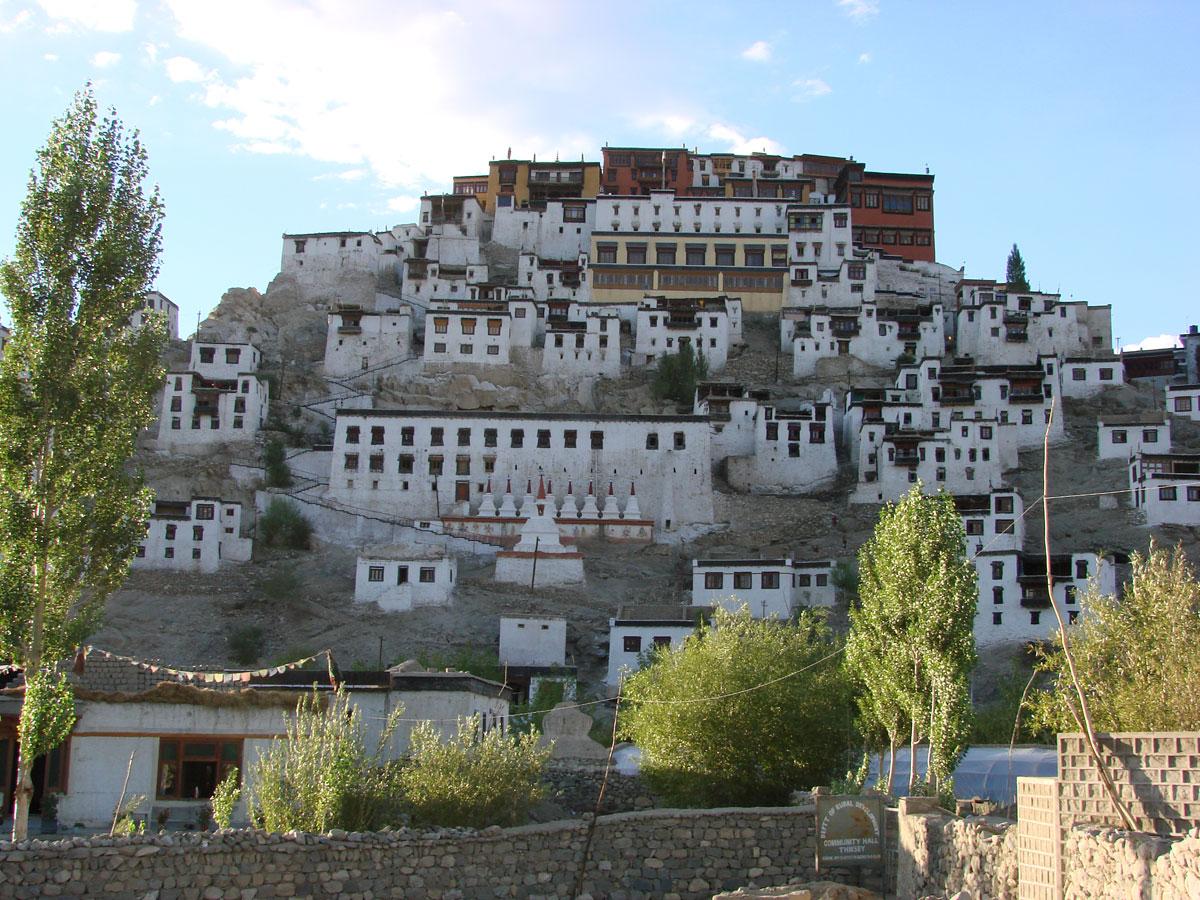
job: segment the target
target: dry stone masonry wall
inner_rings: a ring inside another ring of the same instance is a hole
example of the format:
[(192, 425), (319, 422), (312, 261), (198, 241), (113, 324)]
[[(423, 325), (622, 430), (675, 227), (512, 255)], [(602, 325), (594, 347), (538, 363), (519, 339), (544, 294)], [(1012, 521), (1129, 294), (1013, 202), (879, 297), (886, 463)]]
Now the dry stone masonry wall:
[[(421, 833), (405, 830), (382, 834), (276, 835), (244, 830), (212, 834), (0, 844), (0, 896), (20, 898), (51, 896), (102, 896), (110, 898), (315, 898), (319, 897), (572, 898), (590, 822), (570, 821), (509, 829), (461, 830)], [(687, 811), (659, 810), (599, 817), (597, 821), (582, 891), (595, 898), (708, 898), (721, 891), (747, 886), (774, 886), (815, 879), (814, 807)], [(818, 877), (852, 882), (857, 874), (832, 868)]]
[(933, 799), (907, 798), (901, 801), (899, 820), (899, 857), (896, 875), (896, 895), (901, 898), (918, 898), (932, 896), (950, 896), (964, 890), (977, 900), (1006, 900), (1017, 897), (1018, 875), (1017, 871), (1018, 849), (1015, 822), (994, 819), (961, 819), (937, 808)]
[(1076, 828), (1067, 838), (1064, 854), (1064, 897), (1100, 900), (1126, 900), (1131, 897), (1149, 900), (1194, 900), (1200, 896), (1200, 828), (1180, 840), (1100, 828)]

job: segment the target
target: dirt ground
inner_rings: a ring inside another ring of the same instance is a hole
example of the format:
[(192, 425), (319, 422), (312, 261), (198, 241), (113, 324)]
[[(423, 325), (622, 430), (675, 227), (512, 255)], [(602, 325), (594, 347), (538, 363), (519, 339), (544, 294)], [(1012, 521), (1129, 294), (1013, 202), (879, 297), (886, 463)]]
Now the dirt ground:
[[(717, 510), (724, 527), (687, 544), (638, 546), (583, 543), (587, 585), (578, 589), (535, 590), (492, 582), (493, 562), (483, 557), (459, 559), (459, 583), (451, 606), (394, 614), (353, 602), (354, 550), (321, 544), (308, 552), (277, 552), (256, 546), (255, 561), (210, 576), (138, 571), (108, 600), (106, 621), (90, 642), (106, 650), (181, 665), (232, 665), (229, 636), (252, 626), (263, 631), (260, 664), (282, 662), (330, 647), (341, 665), (370, 666), (467, 649), (495, 656), (500, 615), (547, 614), (568, 619), (568, 661), (578, 666), (586, 687), (597, 690), (606, 666), (608, 620), (622, 604), (688, 602), (692, 557), (792, 556), (798, 559), (851, 558), (874, 526), (879, 507), (846, 503), (855, 476), (847, 466), (838, 482), (823, 492), (801, 498), (736, 494), (718, 480)], [(232, 291), (201, 331), (208, 337), (249, 338), (263, 345), (266, 371), (284, 394), (271, 402), (300, 442), (326, 435), (329, 419), (307, 405), (355, 386), (325, 381), (316, 365), (324, 340), (322, 300), (302, 297), (294, 286), (277, 279), (264, 296), (255, 291)], [(500, 408), (668, 411), (672, 406), (653, 399), (645, 370), (568, 393), (515, 369), (487, 379), (423, 375), (413, 366), (402, 367), (362, 389), (374, 392), (376, 405), (429, 404)], [(1137, 412), (1162, 408), (1161, 390), (1126, 385), (1091, 400), (1066, 402), (1068, 442), (1051, 448), (1051, 496), (1112, 491), (1127, 487), (1123, 463), (1096, 461), (1096, 412)], [(1052, 502), (1051, 535), (1054, 552), (1096, 548), (1144, 551), (1151, 536), (1166, 543), (1182, 542), (1194, 560), (1200, 557), (1200, 537), (1194, 529), (1150, 529), (1138, 524), (1124, 494), (1114, 494), (1116, 507), (1096, 496)], [(885, 384), (891, 376), (876, 370), (849, 371), (836, 360), (815, 379), (796, 384), (788, 371), (789, 357), (777, 353), (777, 321), (746, 319), (747, 346), (734, 355), (722, 377), (771, 390), (773, 398), (813, 398), (831, 386), (838, 398), (847, 386)], [(254, 457), (260, 449), (220, 450), (184, 459), (153, 452), (148, 445), (137, 457), (149, 483), (166, 498), (204, 494), (239, 500), (252, 507), (253, 490), (230, 480), (229, 462)], [(1022, 452), (1019, 469), (1008, 476), (1030, 508), (1041, 495), (1041, 452)], [(1012, 647), (987, 652), (977, 685), (984, 696), (996, 676), (1009, 670)], [(1177, 417), (1173, 422), (1175, 447), (1200, 449), (1200, 426)], [(1039, 508), (1027, 516), (1027, 550), (1040, 551), (1043, 519)], [(831, 616), (835, 626), (845, 624), (844, 608)]]

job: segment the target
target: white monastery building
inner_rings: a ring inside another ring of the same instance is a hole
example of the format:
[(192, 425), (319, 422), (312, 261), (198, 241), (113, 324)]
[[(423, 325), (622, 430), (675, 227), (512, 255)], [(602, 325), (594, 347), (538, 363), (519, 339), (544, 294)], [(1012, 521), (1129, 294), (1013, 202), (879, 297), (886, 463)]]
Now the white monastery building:
[(1166, 408), (1169, 413), (1188, 418), (1194, 421), (1200, 422), (1200, 384), (1172, 384), (1166, 386)]
[[(985, 551), (974, 558), (978, 579), (978, 602), (974, 628), (976, 642), (981, 646), (996, 644), (1051, 640), (1057, 629), (1057, 622), (1047, 594), (1045, 557), (1014, 551)], [(1120, 557), (1103, 557), (1091, 552), (1052, 555), (1050, 565), (1055, 599), (1066, 620), (1073, 623), (1081, 613), (1081, 598), (1093, 578), (1101, 594), (1114, 595), (1118, 589), (1117, 566)]]
[(1042, 355), (1060, 358), (1112, 358), (1111, 305), (1091, 306), (1081, 301), (1062, 301), (1058, 294), (1008, 291), (1006, 284), (986, 280), (964, 279), (958, 287), (958, 312), (955, 351), (957, 355), (974, 357), (994, 365), (1011, 364), (1034, 364)]
[(965, 538), (965, 551), (969, 557), (985, 551), (1001, 552), (1006, 551), (1019, 551), (1023, 548), (1025, 535), (1024, 508), (1022, 498), (1015, 490), (1001, 488), (986, 494), (954, 494), (955, 506), (963, 519)]
[(168, 338), (172, 340), (179, 340), (179, 309), (176, 304), (159, 291), (153, 290), (146, 293), (142, 308), (134, 312), (130, 319), (130, 326), (137, 329), (144, 323), (147, 313), (152, 312), (162, 313), (166, 320)]
[(241, 535), (243, 507), (240, 503), (213, 498), (197, 497), (187, 501), (157, 500), (149, 520), (146, 536), (136, 550), (132, 564), (133, 568), (160, 569), (207, 574), (217, 572), (223, 563), (250, 561), (252, 554), (252, 539)]
[(438, 547), (423, 546), (419, 547), (378, 547), (365, 549), (357, 558), (354, 599), (358, 603), (374, 602), (384, 611), (401, 612), (424, 606), (445, 606), (451, 603), (457, 577), (457, 561)]
[(439, 304), (425, 315), (423, 360), (426, 364), (467, 363), (486, 365), (507, 365), (510, 361), (513, 340), (510, 314), (507, 309), (473, 310), (449, 308)]
[(566, 507), (586, 518), (589, 514), (583, 486), (610, 483), (621, 493), (604, 497), (604, 511), (593, 496), (589, 505), (594, 518), (621, 519), (617, 504), (627, 512), (634, 491), (640, 504), (636, 518), (653, 520), (657, 528), (669, 531), (688, 525), (710, 525), (714, 520), (708, 419), (697, 416), (657, 416), (417, 410), (338, 410), (327, 499), (352, 508), (423, 520), (476, 514), (482, 507), (502, 516), (532, 515), (533, 485), (544, 475), (549, 499), (560, 513)]
[(325, 374), (333, 376), (352, 377), (376, 368), (406, 360), (411, 357), (412, 313), (407, 306), (400, 306), (381, 312), (363, 310), (360, 306), (344, 305), (336, 308), (329, 314), (324, 362)]
[(1117, 387), (1124, 383), (1124, 366), (1119, 357), (1097, 359), (1077, 358), (1073, 357), (1062, 360), (1062, 396), (1081, 399), (1091, 397), (1108, 388)]
[(727, 308), (728, 298), (668, 298), (664, 296), (647, 296), (639, 303), (633, 359), (635, 365), (652, 365), (662, 356), (675, 353), (685, 347), (700, 351), (704, 355), (710, 373), (719, 372), (726, 364), (731, 343), (730, 317)]
[(371, 232), (347, 231), (287, 234), (282, 235), (281, 273), (292, 276), (309, 285), (331, 287), (347, 275), (353, 273), (378, 274), (385, 245), (379, 236)]
[(1142, 452), (1157, 453), (1169, 452), (1171, 447), (1171, 420), (1161, 412), (1127, 415), (1104, 414), (1100, 416), (1097, 423), (1098, 433), (1098, 459), (1120, 459), (1125, 461)]
[(553, 375), (601, 376), (615, 379), (620, 375), (621, 363), (620, 318), (616, 312), (608, 310), (593, 310), (580, 320), (568, 318), (547, 319), (542, 357), (542, 372)]
[(692, 560), (692, 605), (697, 606), (720, 606), (729, 611), (735, 611), (745, 604), (754, 618), (774, 617), (787, 621), (798, 608), (829, 607), (835, 604), (836, 594), (832, 580), (833, 560), (795, 561), (790, 558), (736, 560), (710, 559)]
[(920, 307), (886, 307), (864, 302), (861, 306), (836, 308), (818, 307), (785, 310), (781, 322), (781, 340), (790, 343), (793, 356), (793, 376), (808, 377), (814, 375), (821, 358), (849, 357), (876, 367), (892, 367), (903, 356), (918, 358), (940, 356), (945, 348), (943, 305), (936, 303)]
[(257, 374), (261, 359), (261, 352), (251, 344), (192, 341), (189, 370), (168, 372), (160, 410), (158, 441), (161, 447), (208, 445), (221, 442), (252, 441), (267, 419), (269, 396), (268, 383)]
[(1143, 513), (1147, 525), (1154, 526), (1169, 525), (1200, 526), (1200, 453), (1156, 453), (1144, 451), (1129, 459), (1129, 478), (1134, 507)]

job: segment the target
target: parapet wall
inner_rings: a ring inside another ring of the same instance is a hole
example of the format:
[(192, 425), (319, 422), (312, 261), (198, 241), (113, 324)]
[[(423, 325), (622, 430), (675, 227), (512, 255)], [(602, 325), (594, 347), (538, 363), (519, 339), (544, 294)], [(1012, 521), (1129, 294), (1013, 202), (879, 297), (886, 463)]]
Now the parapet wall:
[[(0, 896), (20, 898), (64, 894), (113, 898), (253, 896), (257, 898), (350, 896), (571, 898), (577, 896), (576, 883), (591, 823), (577, 820), (507, 829), (384, 832), (378, 834), (282, 835), (240, 830), (213, 834), (0, 844)], [(597, 820), (582, 892), (598, 898), (607, 896), (704, 898), (742, 886), (774, 886), (815, 879), (814, 806), (708, 810), (658, 810), (602, 816)], [(852, 883), (858, 873), (828, 868), (818, 877)]]
[(936, 800), (921, 798), (905, 798), (900, 801), (899, 822), (899, 852), (896, 876), (896, 896), (900, 898), (918, 898), (930, 896), (951, 896), (965, 889), (974, 898), (1016, 898), (1018, 886), (1018, 854), (1017, 829), (1012, 821), (979, 818), (961, 819), (936, 807)]

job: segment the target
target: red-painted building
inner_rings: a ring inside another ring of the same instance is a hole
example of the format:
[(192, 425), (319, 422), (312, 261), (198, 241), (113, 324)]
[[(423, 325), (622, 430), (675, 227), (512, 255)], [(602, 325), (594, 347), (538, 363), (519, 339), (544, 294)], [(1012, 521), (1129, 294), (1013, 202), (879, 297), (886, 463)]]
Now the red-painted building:
[(603, 152), (603, 171), (601, 192), (606, 194), (629, 195), (648, 195), (651, 190), (663, 189), (672, 190), (678, 195), (684, 195), (689, 192), (692, 182), (690, 156), (687, 150), (682, 148), (630, 148), (604, 147)]
[(935, 240), (933, 194), (934, 176), (929, 174), (887, 173), (867, 171), (862, 163), (847, 163), (834, 185), (838, 201), (848, 203), (852, 209), (853, 239), (855, 245), (876, 249), (910, 260), (935, 261)]

